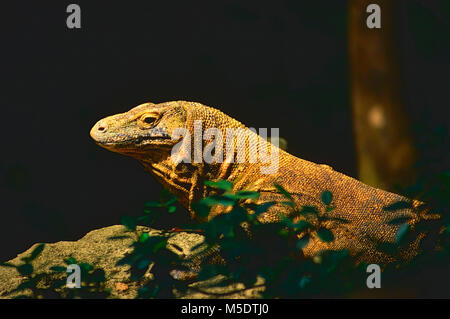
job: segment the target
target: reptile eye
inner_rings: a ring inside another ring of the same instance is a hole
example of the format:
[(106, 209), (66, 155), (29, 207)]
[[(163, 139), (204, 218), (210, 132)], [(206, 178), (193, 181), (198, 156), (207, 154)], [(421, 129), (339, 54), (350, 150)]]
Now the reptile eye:
[(144, 117), (141, 119), (143, 123), (148, 124), (152, 124), (155, 120), (155, 118), (154, 117), (146, 116), (148, 117)]

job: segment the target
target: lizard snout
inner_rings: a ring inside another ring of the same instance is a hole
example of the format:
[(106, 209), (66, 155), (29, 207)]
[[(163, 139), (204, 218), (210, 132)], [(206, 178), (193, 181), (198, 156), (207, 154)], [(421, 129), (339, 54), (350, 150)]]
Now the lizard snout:
[(95, 140), (95, 141), (100, 142), (104, 139), (104, 133), (106, 133), (108, 129), (108, 125), (107, 124), (104, 120), (100, 120), (93, 126), (90, 132), (91, 137)]
[(98, 132), (103, 133), (105, 133), (107, 130), (107, 125), (104, 121), (100, 121), (95, 125), (95, 129), (96, 128)]

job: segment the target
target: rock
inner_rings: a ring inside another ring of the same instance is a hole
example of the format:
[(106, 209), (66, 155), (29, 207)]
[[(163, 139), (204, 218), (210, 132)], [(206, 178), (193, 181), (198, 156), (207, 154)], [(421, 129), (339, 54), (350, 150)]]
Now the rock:
[[(65, 266), (64, 260), (72, 256), (77, 262), (89, 263), (96, 269), (103, 269), (106, 277), (106, 288), (110, 289), (110, 298), (136, 298), (138, 289), (145, 283), (152, 279), (150, 272), (144, 276), (145, 280), (138, 283), (130, 280), (129, 265), (116, 266), (117, 262), (132, 251), (131, 245), (136, 238), (136, 233), (128, 232), (124, 226), (116, 225), (92, 231), (79, 240), (73, 242), (63, 241), (46, 245), (42, 252), (32, 263), (35, 273), (44, 273), (48, 275), (44, 281), (38, 284), (46, 288), (52, 280), (65, 279), (66, 273), (56, 274), (50, 268), (54, 266)], [(222, 278), (217, 277), (207, 281), (191, 283), (187, 291), (182, 293), (174, 291), (174, 295), (178, 298), (250, 298), (258, 297), (263, 287), (260, 279), (256, 284), (257, 288), (243, 289), (243, 285), (238, 283), (225, 286), (219, 284)], [(19, 274), (15, 267), (0, 266), (0, 298), (12, 298), (22, 295), (32, 296), (32, 291), (28, 289), (21, 291), (14, 291), (27, 278)], [(203, 242), (203, 235), (181, 232), (171, 237), (168, 241), (167, 249), (183, 257), (192, 254), (191, 248)], [(7, 263), (17, 266), (23, 264), (22, 258), (30, 256), (31, 252), (40, 244), (36, 244)], [(150, 236), (159, 235), (161, 231), (138, 226), (138, 232), (148, 232)]]

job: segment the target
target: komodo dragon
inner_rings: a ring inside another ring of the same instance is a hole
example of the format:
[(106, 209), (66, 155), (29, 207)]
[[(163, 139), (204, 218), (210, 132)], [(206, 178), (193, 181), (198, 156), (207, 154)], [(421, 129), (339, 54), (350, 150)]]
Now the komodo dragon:
[[(228, 180), (233, 183), (233, 190), (251, 190), (260, 192), (259, 202), (285, 200), (275, 187), (275, 183), (280, 185), (291, 194), (297, 205), (315, 206), (323, 209), (324, 205), (319, 198), (326, 189), (333, 194), (332, 204), (335, 208), (330, 214), (337, 219), (346, 219), (348, 223), (329, 221), (327, 227), (333, 232), (335, 240), (327, 244), (314, 237), (304, 249), (305, 256), (311, 256), (323, 249), (346, 249), (366, 262), (386, 263), (398, 259), (409, 259), (418, 253), (425, 234), (421, 232), (404, 252), (394, 258), (377, 249), (378, 244), (383, 242), (394, 243), (399, 225), (389, 224), (391, 220), (402, 217), (408, 218), (412, 228), (419, 221), (439, 218), (421, 207), (422, 203), (415, 200), (411, 201), (399, 195), (371, 187), (357, 180), (335, 171), (329, 166), (316, 164), (296, 157), (278, 148), (272, 148), (278, 151), (279, 165), (278, 170), (270, 174), (261, 173), (267, 163), (249, 161), (249, 152), (245, 156), (246, 160), (241, 163), (226, 161), (219, 163), (212, 161), (180, 161), (180, 157), (186, 148), (178, 147), (184, 136), (175, 133), (177, 128), (186, 128), (192, 135), (185, 140), (203, 148), (209, 140), (200, 140), (201, 145), (196, 143), (194, 135), (195, 121), (201, 121), (203, 134), (209, 128), (218, 128), (225, 138), (227, 128), (242, 128), (241, 134), (254, 134), (241, 123), (218, 110), (195, 102), (175, 101), (157, 104), (147, 103), (135, 107), (127, 112), (107, 117), (97, 122), (91, 130), (90, 134), (97, 144), (111, 151), (132, 157), (140, 161), (149, 172), (165, 187), (174, 193), (182, 205), (195, 217), (190, 204), (216, 192), (213, 188), (205, 186), (204, 181)], [(271, 222), (279, 220), (279, 212), (287, 214), (286, 206), (272, 206), (269, 211), (261, 216), (261, 222)], [(413, 206), (393, 211), (387, 211), (382, 208), (400, 201), (409, 201)], [(274, 147), (264, 139), (262, 143), (249, 143), (248, 150)], [(238, 143), (231, 148), (235, 156), (239, 147)], [(190, 155), (191, 159), (197, 150), (193, 149)], [(223, 157), (227, 150), (224, 145)]]

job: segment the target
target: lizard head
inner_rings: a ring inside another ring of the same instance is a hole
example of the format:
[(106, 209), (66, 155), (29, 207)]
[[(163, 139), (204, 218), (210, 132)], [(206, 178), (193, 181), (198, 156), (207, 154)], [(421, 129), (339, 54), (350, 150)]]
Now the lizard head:
[(90, 134), (93, 139), (98, 145), (111, 151), (134, 157), (139, 159), (152, 153), (157, 150), (160, 155), (162, 150), (168, 150), (164, 153), (170, 154), (170, 150), (178, 141), (178, 139), (172, 139), (172, 133), (175, 129), (186, 126), (186, 111), (184, 107), (176, 102), (167, 102), (158, 104), (146, 103), (136, 106), (127, 112), (114, 115), (104, 118), (97, 122), (91, 129)]

